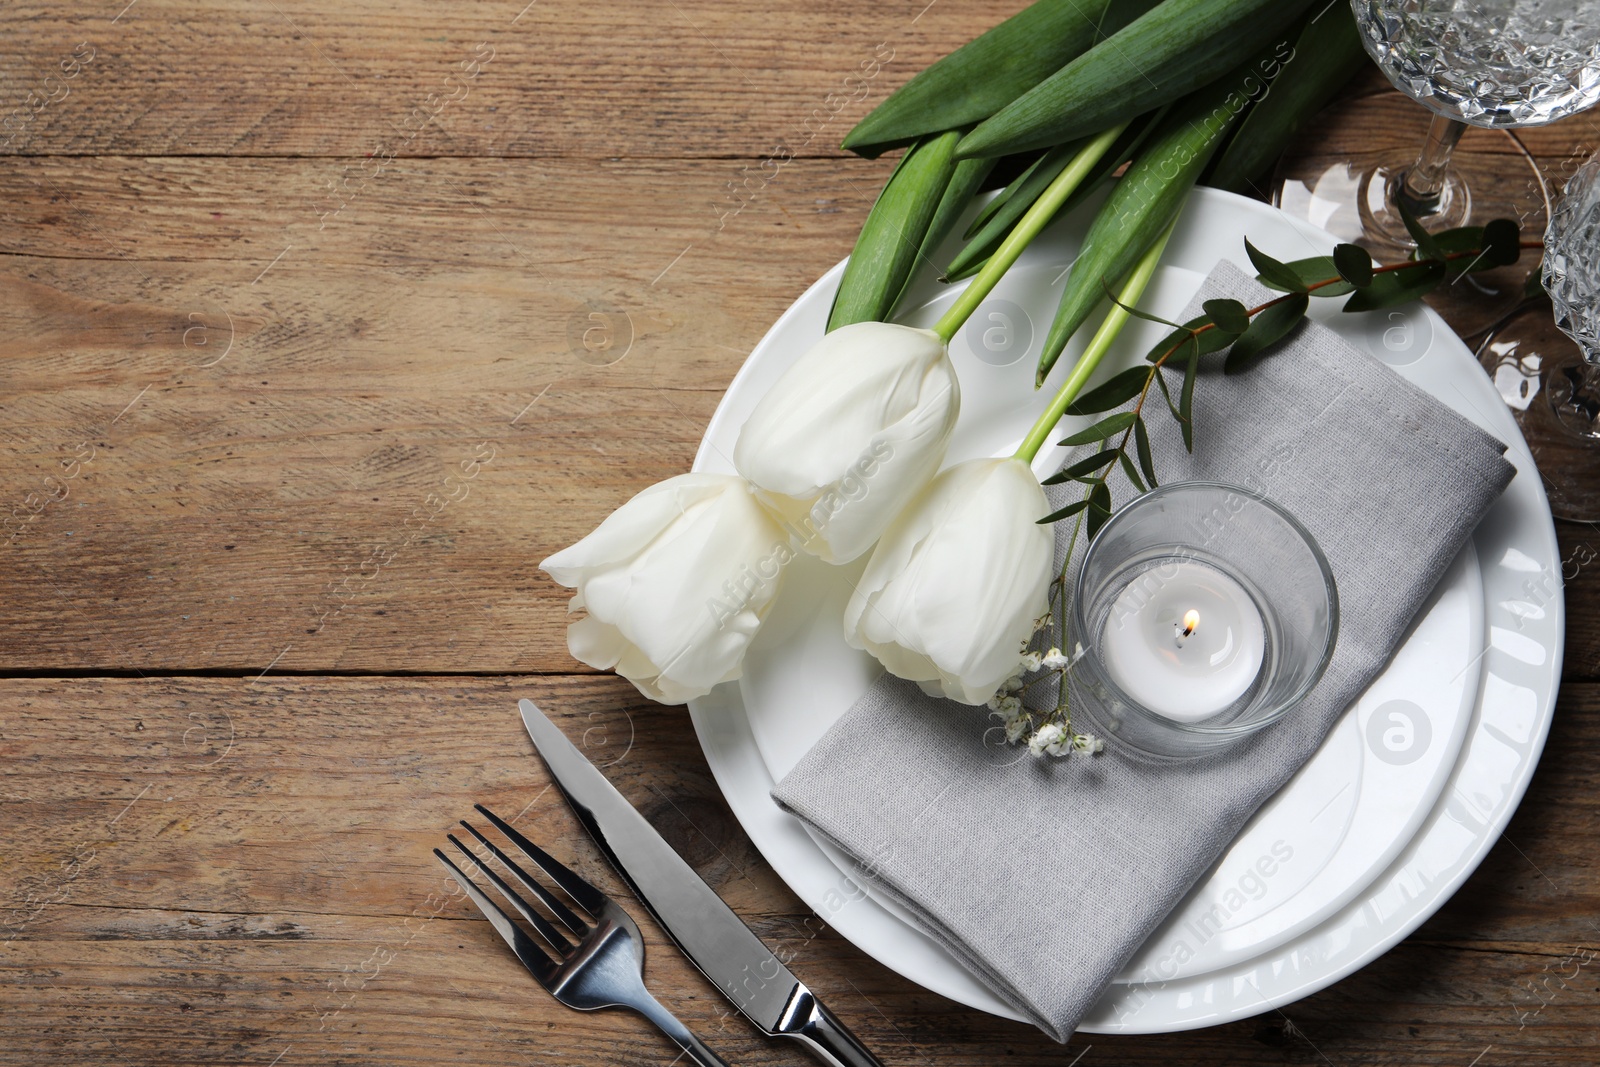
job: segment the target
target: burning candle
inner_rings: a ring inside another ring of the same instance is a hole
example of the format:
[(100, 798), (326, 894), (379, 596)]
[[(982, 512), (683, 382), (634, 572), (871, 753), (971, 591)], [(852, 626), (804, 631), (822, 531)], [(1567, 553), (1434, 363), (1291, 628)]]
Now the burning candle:
[(1179, 722), (1197, 722), (1221, 712), (1247, 693), (1260, 672), (1266, 648), (1262, 615), (1252, 597), (1240, 584), (1216, 568), (1199, 562), (1166, 560), (1145, 570), (1118, 594), (1106, 618), (1100, 652), (1109, 675), (1128, 696), (1150, 710)]

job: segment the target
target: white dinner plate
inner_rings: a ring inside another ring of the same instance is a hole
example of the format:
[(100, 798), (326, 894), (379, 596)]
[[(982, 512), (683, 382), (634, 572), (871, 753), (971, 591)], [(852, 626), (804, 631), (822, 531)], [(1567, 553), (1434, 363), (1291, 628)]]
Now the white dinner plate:
[[(1270, 801), (1121, 974), (1079, 1027), (1090, 1032), (1157, 1032), (1202, 1026), (1260, 1013), (1322, 988), (1381, 954), (1436, 911), (1490, 849), (1527, 785), (1547, 732), (1559, 676), (1563, 630), (1560, 563), (1551, 515), (1531, 459), (1512, 419), (1468, 349), (1433, 312), (1420, 307), (1344, 316), (1331, 301), (1313, 301), (1313, 315), (1506, 443), (1519, 473), (1450, 570), (1393, 661), (1333, 729), (1317, 755)], [(743, 677), (690, 704), (695, 727), (719, 785), (753, 842), (796, 893), (854, 944), (914, 982), (975, 1008), (1018, 1018), (894, 904), (869, 893), (846, 857), (815, 839), (770, 800), (770, 789), (881, 673), (874, 660), (845, 646), (839, 623), (860, 563), (837, 569), (806, 558), (791, 567), (778, 603), (749, 652)], [(1011, 452), (1050, 396), (1030, 387), (1036, 356), (1096, 200), (1038, 237), (950, 346), (962, 389), (962, 409), (948, 462)], [(1243, 238), (1284, 260), (1329, 253), (1335, 239), (1262, 203), (1202, 188), (1191, 198), (1141, 306), (1168, 317), (1178, 314), (1220, 258), (1250, 269)], [(842, 263), (813, 285), (775, 324), (737, 375), (708, 427), (694, 469), (727, 472), (738, 428), (770, 383), (822, 334)], [(959, 289), (939, 285), (928, 271), (916, 281), (900, 321), (931, 326)], [(1130, 365), (1159, 338), (1160, 326), (1131, 322), (1099, 377)], [(1060, 466), (1061, 452), (1040, 455), (1040, 472)], [(953, 240), (934, 258), (947, 263)]]

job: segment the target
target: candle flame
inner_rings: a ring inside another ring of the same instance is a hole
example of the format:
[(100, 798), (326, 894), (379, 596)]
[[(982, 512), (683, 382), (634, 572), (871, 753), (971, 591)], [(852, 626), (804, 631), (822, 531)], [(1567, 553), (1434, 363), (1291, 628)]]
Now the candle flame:
[(1186, 637), (1192, 636), (1197, 629), (1200, 621), (1200, 616), (1197, 610), (1191, 609), (1186, 612), (1183, 618), (1183, 636)]

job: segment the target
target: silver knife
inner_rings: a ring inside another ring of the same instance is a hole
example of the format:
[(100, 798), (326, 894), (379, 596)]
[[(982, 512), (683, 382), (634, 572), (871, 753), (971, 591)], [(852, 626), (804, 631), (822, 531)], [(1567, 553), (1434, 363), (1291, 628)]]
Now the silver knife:
[(687, 957), (718, 987), (740, 1013), (767, 1035), (799, 1038), (820, 1061), (833, 1067), (883, 1067), (880, 1063), (821, 1002), (808, 990), (565, 736), (530, 700), (518, 702), (523, 722), (563, 795), (600, 850)]

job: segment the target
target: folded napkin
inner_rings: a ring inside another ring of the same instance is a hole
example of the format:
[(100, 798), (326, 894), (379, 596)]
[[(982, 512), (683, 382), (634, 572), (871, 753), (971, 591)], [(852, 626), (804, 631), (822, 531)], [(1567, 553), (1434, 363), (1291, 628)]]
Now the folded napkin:
[[(1312, 532), (1334, 571), (1342, 609), (1336, 651), (1322, 680), (1299, 710), (1230, 749), (1201, 759), (1161, 763), (1121, 749), (1112, 738), (1102, 756), (1031, 759), (1023, 749), (995, 744), (987, 711), (926, 696), (914, 685), (885, 675), (774, 789), (774, 800), (861, 863), (875, 888), (906, 906), (934, 936), (1001, 996), (1058, 1041), (1065, 1041), (1126, 961), (1236, 836), (1251, 815), (1313, 754), (1331, 727), (1386, 664), (1438, 580), (1514, 473), (1502, 444), (1324, 327), (1307, 322), (1281, 348), (1246, 374), (1225, 378), (1210, 357), (1194, 397), (1195, 452), (1186, 454), (1174, 419), (1149, 419), (1157, 469), (1164, 483), (1204, 478), (1252, 487), (1283, 506)], [(1180, 322), (1200, 313), (1201, 300), (1228, 296), (1252, 305), (1274, 295), (1227, 262), (1212, 273)], [(1059, 554), (1070, 523), (1060, 523)]]

